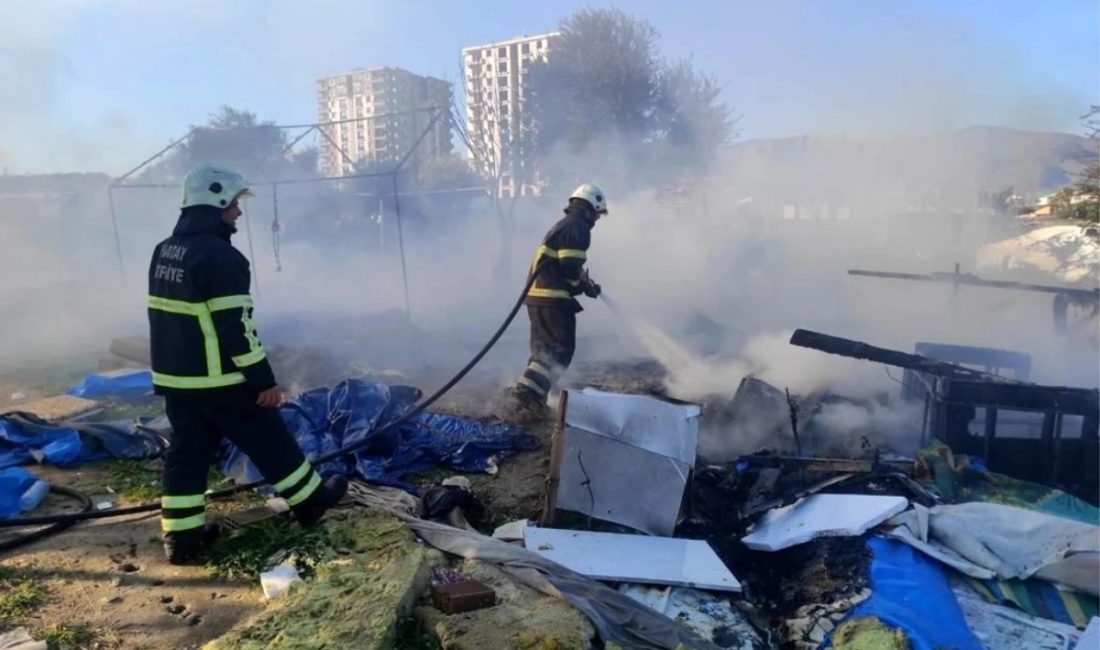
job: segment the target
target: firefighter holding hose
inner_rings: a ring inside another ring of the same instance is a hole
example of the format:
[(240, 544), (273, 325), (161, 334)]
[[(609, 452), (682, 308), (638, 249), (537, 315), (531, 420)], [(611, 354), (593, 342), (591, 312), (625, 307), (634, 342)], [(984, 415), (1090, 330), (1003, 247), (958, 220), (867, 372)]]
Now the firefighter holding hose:
[(597, 299), (601, 291), (600, 285), (592, 280), (584, 267), (591, 238), (591, 230), (599, 219), (608, 213), (606, 198), (601, 189), (588, 182), (577, 188), (570, 197), (563, 217), (548, 232), (537, 250), (529, 272), (537, 275), (525, 298), (530, 322), (530, 360), (512, 392), (517, 408), (517, 420), (534, 421), (545, 417), (548, 392), (572, 362), (576, 346), (576, 314), (583, 310), (575, 297), (581, 294)]

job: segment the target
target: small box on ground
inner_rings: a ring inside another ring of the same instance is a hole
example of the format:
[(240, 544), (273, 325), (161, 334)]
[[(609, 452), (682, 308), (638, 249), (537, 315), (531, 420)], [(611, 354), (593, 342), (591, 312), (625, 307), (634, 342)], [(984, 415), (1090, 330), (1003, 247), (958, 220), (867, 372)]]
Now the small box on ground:
[(456, 614), (491, 607), (496, 604), (496, 596), (494, 590), (478, 581), (471, 580), (458, 583), (441, 584), (432, 586), (433, 600), (436, 607), (447, 614)]

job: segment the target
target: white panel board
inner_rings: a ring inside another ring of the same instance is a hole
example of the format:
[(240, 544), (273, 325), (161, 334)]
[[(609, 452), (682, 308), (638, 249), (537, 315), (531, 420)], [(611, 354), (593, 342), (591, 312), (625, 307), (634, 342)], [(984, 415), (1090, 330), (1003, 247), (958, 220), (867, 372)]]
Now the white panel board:
[(567, 425), (611, 438), (659, 454), (677, 459), (691, 466), (695, 464), (700, 406), (691, 404), (681, 405), (646, 396), (609, 393), (589, 388), (582, 391), (570, 391), (565, 419)]
[(567, 426), (562, 439), (562, 461), (559, 481), (557, 507), (607, 521), (615, 522), (652, 535), (671, 536), (675, 528), (686, 484), (691, 467), (681, 461), (602, 436)]
[(858, 536), (908, 508), (908, 501), (905, 497), (862, 495), (814, 494), (789, 506), (769, 511), (755, 525), (752, 533), (741, 540), (744, 544), (754, 550), (774, 551), (807, 542), (817, 537), (830, 536)]
[(684, 586), (710, 590), (741, 591), (741, 585), (705, 541), (529, 527), (525, 531), (525, 547), (577, 572), (595, 579), (617, 581)]

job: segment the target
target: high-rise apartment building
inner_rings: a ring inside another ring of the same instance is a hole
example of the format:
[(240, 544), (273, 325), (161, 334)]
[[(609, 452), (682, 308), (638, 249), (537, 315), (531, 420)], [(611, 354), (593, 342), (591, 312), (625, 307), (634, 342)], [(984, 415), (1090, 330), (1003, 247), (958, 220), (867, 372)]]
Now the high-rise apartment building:
[(504, 196), (533, 193), (538, 189), (529, 173), (526, 178), (520, 177), (518, 163), (526, 140), (521, 137), (526, 127), (523, 108), (526, 74), (535, 62), (547, 60), (558, 33), (549, 33), (542, 35), (518, 38), (506, 41), (464, 48), (462, 52), (466, 86), (466, 120), (471, 152), (481, 172), (491, 177), (500, 176), (500, 193)]
[[(450, 110), (452, 103), (452, 85), (444, 80), (418, 75), (399, 68), (360, 69), (318, 80), (318, 122), (337, 122), (320, 126), (333, 142), (322, 136), (319, 141), (322, 171), (329, 176), (340, 176), (354, 173), (356, 165), (366, 162), (397, 161), (405, 155), (427, 129), (434, 116), (434, 111), (416, 110), (437, 107), (445, 109), (410, 158), (410, 165), (452, 152)], [(332, 142), (338, 143), (347, 156), (342, 154)]]

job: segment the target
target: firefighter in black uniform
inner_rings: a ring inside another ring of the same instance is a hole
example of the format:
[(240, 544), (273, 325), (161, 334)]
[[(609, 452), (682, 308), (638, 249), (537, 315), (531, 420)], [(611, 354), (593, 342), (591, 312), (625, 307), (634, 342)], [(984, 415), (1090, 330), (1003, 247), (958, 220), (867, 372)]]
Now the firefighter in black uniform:
[(149, 314), (154, 391), (165, 398), (166, 412), (172, 426), (172, 437), (164, 459), (162, 518), (166, 553), (171, 563), (190, 563), (217, 536), (218, 528), (205, 522), (205, 493), (208, 472), (223, 438), (230, 440), (250, 458), (277, 493), (284, 498), (303, 527), (317, 522), (326, 510), (337, 503), (347, 489), (346, 479), (337, 475), (324, 481), (305, 457), (277, 411), (285, 396), (275, 379), (253, 324), (249, 261), (229, 243), (241, 211), (237, 200), (251, 195), (242, 176), (232, 170), (203, 165), (191, 171), (185, 181), (182, 211), (172, 235), (155, 248), (149, 270)]
[(530, 270), (538, 276), (526, 297), (530, 324), (530, 360), (513, 391), (523, 419), (525, 410), (533, 419), (544, 415), (547, 395), (556, 381), (570, 365), (576, 348), (576, 314), (583, 309), (574, 297), (582, 293), (591, 298), (598, 298), (601, 287), (590, 279), (584, 267), (591, 238), (591, 229), (599, 218), (608, 213), (605, 195), (593, 184), (583, 184), (574, 191), (565, 210), (565, 216), (552, 227), (537, 250)]

